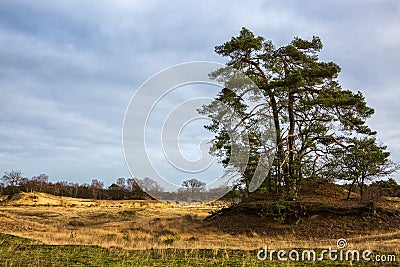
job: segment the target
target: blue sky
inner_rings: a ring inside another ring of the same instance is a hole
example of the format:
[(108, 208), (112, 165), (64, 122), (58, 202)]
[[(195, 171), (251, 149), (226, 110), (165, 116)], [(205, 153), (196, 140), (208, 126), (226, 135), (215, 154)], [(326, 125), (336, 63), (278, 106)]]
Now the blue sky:
[(393, 0), (276, 1), (115, 1), (37, 0), (33, 1), (0, 0), (0, 171), (21, 170), (28, 177), (42, 173), (48, 174), (52, 180), (65, 180), (83, 183), (96, 178), (110, 184), (118, 177), (128, 177), (129, 173), (125, 165), (121, 142), (122, 125), (125, 111), (135, 90), (153, 74), (169, 66), (188, 61), (206, 60), (224, 63), (224, 59), (213, 52), (215, 46), (221, 44), (237, 34), (243, 26), (279, 45), (287, 44), (295, 36), (310, 38), (314, 35), (320, 36), (325, 46), (320, 59), (338, 63), (342, 69), (340, 81), (344, 88), (363, 92), (369, 105), (376, 109), (376, 114), (368, 122), (371, 127), (379, 132), (378, 138), (388, 146), (394, 160), (400, 162), (400, 89), (400, 67), (400, 1)]

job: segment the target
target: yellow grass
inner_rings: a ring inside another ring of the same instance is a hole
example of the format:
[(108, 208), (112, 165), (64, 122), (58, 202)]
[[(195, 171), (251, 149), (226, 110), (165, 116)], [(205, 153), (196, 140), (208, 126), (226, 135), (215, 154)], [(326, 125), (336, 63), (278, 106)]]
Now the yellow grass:
[[(203, 219), (207, 216), (209, 211), (217, 209), (218, 206), (207, 205), (189, 206), (175, 206), (153, 201), (99, 201), (57, 197), (39, 193), (30, 193), (23, 196), (9, 205), (0, 206), (0, 232), (6, 233), (37, 240), (45, 244), (75, 244), (96, 245), (109, 248), (136, 249), (161, 248), (169, 247), (178, 248), (191, 248), (195, 249), (204, 248), (219, 249), (223, 248), (247, 250), (259, 249), (265, 245), (272, 249), (277, 248), (321, 248), (336, 247), (336, 240), (328, 237), (323, 237), (319, 240), (299, 241), (290, 236), (283, 236), (272, 238), (261, 236), (254, 232), (249, 235), (231, 235), (220, 230), (204, 226)], [(361, 236), (348, 239), (349, 249), (368, 249), (393, 252), (400, 256), (400, 230), (395, 232), (383, 234), (379, 233), (365, 237)]]

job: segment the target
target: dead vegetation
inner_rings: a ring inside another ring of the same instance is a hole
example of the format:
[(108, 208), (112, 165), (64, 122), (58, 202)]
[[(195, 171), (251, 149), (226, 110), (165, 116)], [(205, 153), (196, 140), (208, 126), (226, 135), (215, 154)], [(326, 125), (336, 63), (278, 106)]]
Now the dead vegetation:
[[(97, 245), (102, 247), (120, 249), (181, 248), (191, 248), (195, 249), (206, 248), (216, 249), (221, 248), (248, 250), (258, 249), (266, 244), (269, 248), (321, 247), (334, 247), (338, 238), (347, 238), (350, 248), (352, 247), (400, 253), (400, 231), (399, 216), (400, 201), (396, 198), (380, 199), (374, 206), (377, 216), (372, 213), (364, 214), (364, 220), (361, 214), (345, 214), (338, 216), (334, 211), (350, 210), (369, 203), (360, 203), (357, 199), (345, 200), (346, 193), (328, 196), (329, 185), (323, 183), (314, 185), (314, 193), (308, 192), (307, 196), (287, 206), (288, 203), (275, 203), (271, 200), (262, 200), (260, 196), (255, 195), (251, 201), (232, 208), (230, 213), (218, 214), (213, 220), (205, 221), (204, 219), (220, 210), (224, 203), (190, 206), (184, 204), (178, 205), (171, 205), (154, 201), (101, 201), (56, 197), (40, 193), (25, 193), (0, 208), (0, 232), (11, 234), (36, 240), (42, 243), (55, 245), (68, 244)], [(275, 205), (273, 209), (267, 210), (271, 205)], [(303, 187), (303, 191), (311, 188)]]

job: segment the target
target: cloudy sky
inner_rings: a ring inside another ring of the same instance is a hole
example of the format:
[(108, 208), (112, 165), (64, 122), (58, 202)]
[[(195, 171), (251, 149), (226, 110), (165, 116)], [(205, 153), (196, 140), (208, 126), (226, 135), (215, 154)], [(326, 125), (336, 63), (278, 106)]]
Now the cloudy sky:
[(320, 36), (325, 46), (320, 59), (337, 62), (342, 68), (340, 80), (344, 88), (363, 91), (369, 105), (376, 109), (376, 115), (368, 122), (370, 126), (379, 132), (379, 139), (387, 145), (394, 160), (400, 161), (400, 92), (399, 88), (400, 82), (400, 2), (396, 0), (270, 1), (176, 1), (125, 1), (37, 0), (33, 1), (0, 0), (0, 173), (19, 169), (28, 177), (42, 173), (48, 174), (52, 180), (65, 180), (83, 183), (97, 177), (109, 185), (118, 177), (128, 177), (129, 173), (125, 163), (121, 144), (122, 127), (125, 111), (132, 96), (140, 85), (152, 75), (165, 68), (182, 62), (202, 60), (221, 62), (226, 61), (213, 52), (214, 46), (221, 44), (237, 34), (243, 26), (279, 45), (287, 44), (295, 36), (311, 39), (313, 35)]

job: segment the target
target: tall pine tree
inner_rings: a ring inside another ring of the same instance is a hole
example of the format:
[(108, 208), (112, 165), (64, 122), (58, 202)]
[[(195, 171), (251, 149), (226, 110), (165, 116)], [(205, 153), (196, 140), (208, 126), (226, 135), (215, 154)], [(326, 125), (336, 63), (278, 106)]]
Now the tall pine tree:
[[(296, 37), (287, 46), (275, 47), (272, 42), (260, 36), (256, 36), (248, 29), (242, 28), (239, 35), (215, 48), (216, 53), (228, 58), (227, 66), (242, 72), (254, 82), (265, 97), (264, 108), (271, 114), (275, 133), (276, 151), (274, 162), (265, 182), (269, 190), (276, 189), (282, 191), (287, 198), (295, 199), (298, 194), (300, 180), (304, 178), (312, 178), (326, 173), (324, 167), (325, 159), (334, 151), (341, 149), (347, 150), (352, 146), (348, 143), (349, 138), (357, 139), (372, 138), (377, 134), (366, 125), (366, 121), (374, 112), (373, 108), (368, 107), (361, 92), (355, 92), (343, 89), (340, 85), (337, 78), (341, 70), (339, 66), (332, 62), (321, 62), (317, 56), (323, 47), (321, 41), (318, 37), (314, 37), (310, 40), (304, 40)], [(254, 173), (254, 166), (263, 158), (256, 146), (259, 146), (257, 128), (261, 121), (251, 120), (251, 115), (245, 112), (246, 106), (241, 100), (241, 95), (235, 94), (225, 87), (210, 105), (203, 107), (199, 112), (212, 118), (213, 122), (205, 127), (216, 134), (214, 139), (212, 152), (220, 157), (222, 162), (227, 166), (230, 161), (231, 149), (230, 137), (217, 118), (221, 117), (221, 109), (215, 108), (217, 101), (226, 103), (234, 107), (236, 116), (242, 116), (242, 120), (249, 119), (246, 127), (248, 131), (249, 160), (243, 173), (243, 186), (248, 187), (250, 178)], [(220, 70), (210, 75), (216, 79), (222, 80), (227, 79), (227, 74)]]

